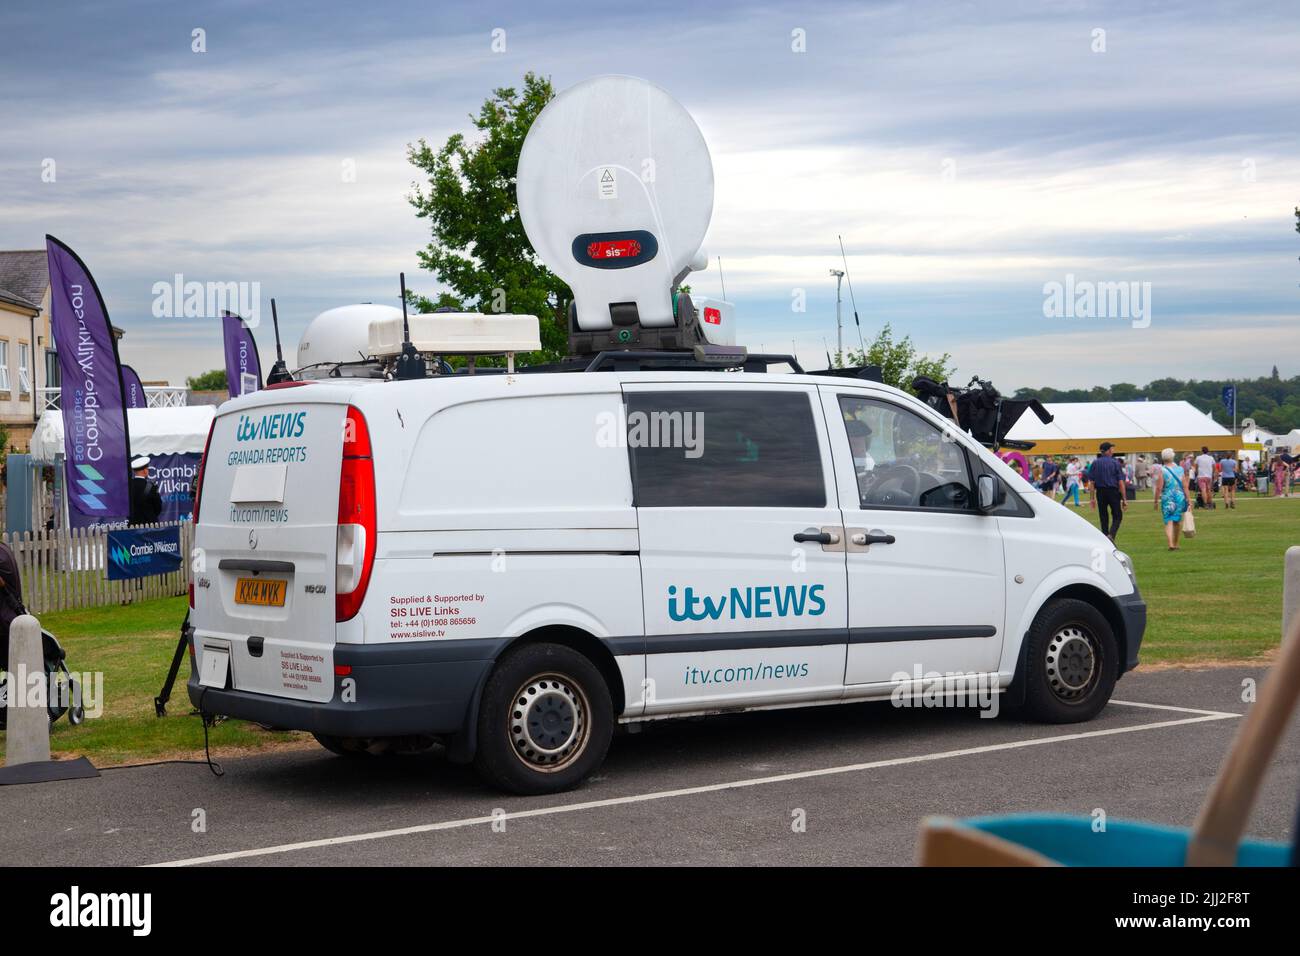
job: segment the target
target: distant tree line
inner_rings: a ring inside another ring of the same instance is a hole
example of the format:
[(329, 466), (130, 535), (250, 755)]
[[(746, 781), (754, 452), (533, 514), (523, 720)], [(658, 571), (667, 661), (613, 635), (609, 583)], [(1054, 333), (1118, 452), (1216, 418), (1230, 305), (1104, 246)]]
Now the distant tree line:
[(1099, 386), (1087, 389), (1021, 388), (1014, 393), (1016, 398), (1037, 398), (1043, 402), (1156, 401), (1185, 400), (1226, 427), (1232, 426), (1232, 410), (1223, 405), (1221, 396), (1225, 386), (1231, 384), (1237, 387), (1237, 421), (1252, 417), (1259, 426), (1278, 433), (1285, 433), (1300, 426), (1300, 376), (1282, 379), (1275, 365), (1270, 375), (1250, 380), (1183, 380), (1172, 378), (1157, 379), (1144, 387), (1126, 383), (1119, 383), (1106, 387)]

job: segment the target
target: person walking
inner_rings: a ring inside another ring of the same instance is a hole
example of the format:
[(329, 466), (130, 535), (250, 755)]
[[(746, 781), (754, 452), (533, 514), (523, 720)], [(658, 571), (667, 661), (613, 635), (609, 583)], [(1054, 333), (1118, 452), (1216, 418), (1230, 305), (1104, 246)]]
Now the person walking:
[(1074, 507), (1080, 507), (1080, 485), (1082, 478), (1082, 467), (1077, 457), (1072, 456), (1066, 466), (1066, 483), (1062, 503), (1066, 501), (1072, 494), (1074, 498)]
[(1214, 497), (1213, 484), (1215, 464), (1214, 458), (1209, 454), (1208, 447), (1202, 445), (1201, 454), (1195, 458), (1196, 475), (1198, 492), (1198, 499), (1202, 508), (1214, 508)]
[(1144, 454), (1139, 454), (1137, 457), (1134, 470), (1135, 484), (1135, 489), (1139, 491), (1143, 490), (1148, 486), (1149, 470), (1149, 466)]
[(160, 517), (163, 507), (161, 497), (157, 487), (148, 477), (149, 457), (141, 455), (130, 461), (133, 474), (129, 487), (130, 497), (129, 524), (133, 526), (156, 523)]
[(1231, 454), (1227, 454), (1219, 461), (1220, 479), (1226, 508), (1235, 509), (1235, 496), (1238, 477), (1238, 462)]
[(1275, 456), (1272, 463), (1274, 490), (1275, 496), (1281, 497), (1284, 492), (1284, 486), (1286, 475), (1286, 466), (1280, 456)]
[(1124, 465), (1113, 456), (1114, 444), (1104, 441), (1099, 448), (1099, 455), (1093, 462), (1090, 469), (1090, 507), (1099, 511), (1100, 529), (1114, 543), (1127, 505), (1126, 491), (1127, 485)]
[(1060, 469), (1053, 458), (1043, 459), (1040, 482), (1042, 491), (1053, 498), (1060, 478)]
[(1161, 453), (1162, 466), (1153, 472), (1153, 491), (1154, 507), (1160, 512), (1169, 551), (1178, 550), (1183, 517), (1187, 509), (1189, 501), (1188, 473), (1176, 463), (1173, 448), (1166, 448)]

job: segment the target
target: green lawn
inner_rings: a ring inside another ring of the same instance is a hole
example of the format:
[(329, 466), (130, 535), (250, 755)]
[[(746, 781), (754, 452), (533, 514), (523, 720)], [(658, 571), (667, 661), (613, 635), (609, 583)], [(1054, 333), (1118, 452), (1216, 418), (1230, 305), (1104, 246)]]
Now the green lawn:
[[(1300, 544), (1300, 499), (1271, 499), (1239, 494), (1237, 509), (1227, 510), (1220, 499), (1215, 511), (1195, 510), (1196, 537), (1182, 541), (1179, 552), (1168, 552), (1160, 519), (1148, 491), (1138, 501), (1130, 503), (1118, 536), (1118, 546), (1132, 557), (1140, 589), (1149, 605), (1149, 620), (1141, 655), (1142, 662), (1221, 662), (1259, 659), (1280, 643), (1283, 561), (1286, 548)], [(1084, 501), (1080, 513), (1097, 525), (1097, 514)]]
[[(1279, 501), (1243, 496), (1236, 511), (1197, 512), (1198, 534), (1177, 553), (1167, 552), (1158, 517), (1148, 496), (1129, 507), (1118, 542), (1133, 558), (1140, 586), (1149, 606), (1149, 625), (1142, 652), (1143, 663), (1185, 663), (1257, 660), (1279, 644), (1283, 555), (1287, 547), (1300, 543), (1300, 498)], [(155, 718), (152, 703), (163, 681), (185, 611), (185, 598), (176, 597), (131, 605), (43, 614), (42, 625), (59, 636), (67, 651), (71, 670), (104, 673), (104, 715), (73, 728), (63, 718), (53, 726), (52, 750), (66, 755), (85, 754), (100, 766), (176, 756), (197, 757), (202, 755), (203, 732), (184, 691), (190, 663), (184, 662), (166, 719)], [(311, 740), (307, 735), (267, 731), (244, 721), (222, 721), (211, 733), (212, 746), (227, 754), (233, 749), (251, 750)], [(1080, 512), (1095, 523), (1097, 514), (1085, 505)]]
[[(66, 650), (69, 669), (77, 673), (98, 672), (103, 674), (103, 714), (74, 728), (63, 717), (52, 727), (51, 748), (56, 753), (88, 756), (99, 766), (176, 756), (202, 757), (203, 731), (200, 719), (190, 715), (192, 708), (184, 687), (190, 671), (188, 658), (183, 662), (165, 719), (155, 718), (153, 700), (160, 690), (175, 647), (186, 608), (185, 596), (117, 606), (48, 613), (40, 616), (42, 626), (56, 635)], [(228, 754), (231, 748), (256, 749), (310, 737), (306, 735), (264, 731), (256, 725), (240, 721), (223, 721), (211, 730), (212, 747)], [(0, 754), (5, 738), (0, 732)]]

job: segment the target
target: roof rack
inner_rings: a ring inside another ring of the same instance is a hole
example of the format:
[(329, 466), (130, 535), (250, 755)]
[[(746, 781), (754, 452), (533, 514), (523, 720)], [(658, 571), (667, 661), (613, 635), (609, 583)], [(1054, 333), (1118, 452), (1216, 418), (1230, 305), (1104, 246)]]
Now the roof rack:
[(810, 370), (808, 374), (833, 377), (855, 378), (874, 382), (883, 383), (883, 372), (880, 365), (865, 365), (840, 368), (830, 368), (818, 370)]
[(586, 372), (658, 369), (692, 370), (740, 369), (746, 372), (767, 372), (769, 366), (785, 364), (790, 366), (794, 373), (802, 375), (805, 371), (793, 355), (786, 354), (749, 353), (741, 347), (698, 345), (693, 351), (637, 350), (608, 350), (599, 352), (582, 370)]

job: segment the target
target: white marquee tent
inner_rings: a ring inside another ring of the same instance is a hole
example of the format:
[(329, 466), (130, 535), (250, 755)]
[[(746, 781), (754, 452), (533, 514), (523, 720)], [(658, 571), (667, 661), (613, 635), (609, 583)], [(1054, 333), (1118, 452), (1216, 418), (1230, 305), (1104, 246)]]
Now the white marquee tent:
[[(128, 422), (132, 455), (201, 454), (215, 413), (215, 407), (207, 405), (128, 409)], [(64, 451), (64, 418), (59, 410), (43, 412), (30, 441), (30, 451), (33, 461), (42, 464), (53, 464)]]
[(1240, 438), (1186, 401), (1136, 401), (1132, 402), (1044, 403), (1045, 408), (1055, 417), (1051, 423), (1043, 424), (1033, 413), (1026, 413), (1007, 434), (1008, 439), (1036, 442), (1031, 455), (1048, 454), (1096, 455), (1100, 442), (1109, 441), (1116, 445), (1116, 454), (1157, 453), (1167, 446), (1179, 451), (1199, 450), (1203, 444), (1215, 452), (1241, 448)]

